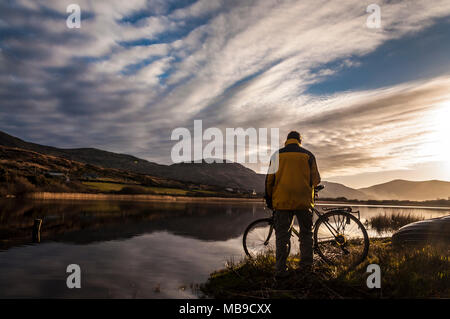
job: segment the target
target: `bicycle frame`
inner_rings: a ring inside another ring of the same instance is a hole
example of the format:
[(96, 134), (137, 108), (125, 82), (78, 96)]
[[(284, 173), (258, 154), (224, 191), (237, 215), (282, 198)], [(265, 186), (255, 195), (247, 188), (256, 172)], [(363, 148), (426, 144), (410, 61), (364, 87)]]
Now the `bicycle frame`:
[[(324, 224), (328, 229), (331, 233), (332, 235), (336, 237), (339, 233), (326, 219), (324, 223)], [(300, 235), (300, 234), (294, 226), (294, 217), (291, 222), (289, 229), (290, 234), (294, 233), (299, 239)], [(321, 212), (314, 207), (311, 208), (312, 212), (312, 213), (316, 215), (318, 219), (317, 220), (321, 219), (325, 213)], [(264, 243), (264, 245), (267, 245), (272, 235), (273, 231), (273, 224), (270, 228), (267, 238)], [(348, 213), (352, 212), (348, 210), (348, 207), (344, 207), (340, 208), (338, 207), (334, 207), (329, 209), (328, 210), (328, 211), (337, 210), (347, 210)], [(318, 192), (317, 191), (315, 192), (314, 201), (318, 198)], [(313, 226), (314, 230), (317, 224), (317, 221), (316, 221)], [(274, 210), (272, 210), (272, 220), (273, 218)], [(359, 218), (359, 210), (358, 212), (358, 220)]]
[[(324, 224), (326, 226), (333, 236), (337, 236), (338, 232), (328, 221), (325, 221)], [(294, 218), (293, 218), (290, 225), (289, 230), (290, 233), (294, 233), (299, 239), (300, 235), (300, 234), (294, 226)], [(321, 212), (314, 207), (312, 207), (312, 213), (316, 215), (318, 219), (322, 218), (325, 213)], [(271, 227), (267, 238), (264, 244), (267, 244), (270, 239), (271, 236), (273, 231), (273, 227)], [(335, 209), (337, 210), (340, 208), (337, 207), (329, 209), (330, 211)], [(313, 224), (313, 230), (316, 226), (317, 222)], [(272, 217), (273, 219), (273, 214), (274, 212), (272, 209)], [(318, 197), (316, 193), (315, 198), (315, 199)], [(358, 214), (359, 216), (359, 211)]]
[[(312, 214), (311, 218), (317, 218), (312, 225), (314, 251), (318, 253), (322, 259), (330, 263), (335, 263), (331, 260), (328, 260), (329, 256), (324, 255), (324, 249), (330, 245), (340, 248), (345, 255), (351, 255), (354, 247), (363, 247), (359, 256), (360, 260), (354, 261), (360, 263), (367, 255), (369, 244), (369, 239), (367, 233), (363, 224), (361, 224), (359, 211), (352, 211), (351, 206), (333, 206), (316, 208), (313, 204), (308, 213)], [(254, 228), (260, 227), (269, 224), (269, 233), (264, 237), (259, 239), (259, 246), (262, 238), (264, 246), (268, 246), (274, 232), (274, 226), (275, 211), (271, 208), (272, 216), (269, 218), (258, 219), (249, 225), (244, 233), (243, 241), (245, 253), (251, 257), (247, 249), (246, 242), (247, 234)], [(299, 239), (302, 231), (294, 226), (295, 220), (293, 217), (288, 230), (291, 236), (297, 236)], [(358, 228), (362, 230), (360, 235), (359, 230), (357, 236), (353, 238), (351, 231), (354, 230), (354, 226), (346, 227), (350, 224), (353, 219)], [(318, 197), (316, 193), (324, 187), (317, 187), (313, 202), (316, 202)], [(355, 242), (351, 241), (356, 238)], [(360, 241), (361, 237), (363, 241)]]
[[(293, 233), (298, 237), (300, 237), (300, 234), (294, 226), (294, 217), (291, 222), (291, 224), (289, 228), (289, 232)], [(325, 224), (330, 231), (333, 235), (337, 233), (337, 230), (331, 225), (327, 222)], [(313, 206), (312, 211), (312, 212), (316, 214), (319, 220), (324, 214), (325, 213), (322, 213), (315, 208)], [(266, 241), (267, 243), (272, 233), (272, 229), (271, 231), (270, 229), (268, 237)], [(315, 228), (317, 222), (316, 221), (313, 228)], [(272, 216), (273, 214), (274, 210), (273, 212), (272, 210)]]

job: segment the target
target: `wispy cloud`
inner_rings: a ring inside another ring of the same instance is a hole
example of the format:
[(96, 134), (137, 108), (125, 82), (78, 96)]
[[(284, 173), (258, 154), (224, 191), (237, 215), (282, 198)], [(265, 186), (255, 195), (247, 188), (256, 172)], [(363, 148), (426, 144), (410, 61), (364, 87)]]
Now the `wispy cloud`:
[(359, 58), (396, 39), (411, 37), (450, 14), (450, 3), (446, 1), (378, 1), (382, 9), (382, 29), (366, 28), (366, 3), (357, 0), (349, 1), (222, 1), (218, 0), (174, 1), (117, 0), (113, 1), (77, 1), (82, 10), (82, 29), (68, 29), (65, 22), (67, 5), (74, 1), (44, 1), (18, 0), (0, 3), (0, 126), (6, 131), (36, 142), (67, 147), (91, 146), (133, 154), (161, 162), (170, 162), (170, 134), (173, 128), (181, 126), (191, 127), (194, 119), (203, 119), (205, 126), (226, 127), (280, 127), (282, 135), (292, 128), (299, 129), (305, 137), (305, 144), (318, 155), (319, 164), (325, 175), (348, 174), (380, 170), (387, 167), (414, 165), (417, 161), (437, 160), (436, 148), (421, 147), (437, 142), (433, 113), (449, 98), (449, 75), (437, 74), (427, 80), (414, 79), (388, 87), (340, 92), (330, 95), (315, 95), (308, 92), (309, 87), (346, 69), (360, 67)]

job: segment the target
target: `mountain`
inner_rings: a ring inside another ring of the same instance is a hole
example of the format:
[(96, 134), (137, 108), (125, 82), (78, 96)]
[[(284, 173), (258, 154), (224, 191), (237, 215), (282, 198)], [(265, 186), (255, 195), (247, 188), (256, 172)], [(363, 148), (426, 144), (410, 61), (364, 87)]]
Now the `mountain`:
[(225, 187), (230, 187), (236, 189), (255, 190), (258, 192), (264, 192), (264, 175), (259, 174), (237, 163), (184, 163), (168, 165), (164, 165), (155, 163), (126, 154), (120, 154), (92, 148), (64, 149), (27, 142), (15, 137), (0, 131), (0, 145), (34, 151), (38, 153), (60, 157), (79, 162), (107, 168), (118, 169), (131, 172), (150, 175), (174, 180)]
[[(28, 150), (0, 145), (0, 197), (7, 195), (20, 195), (28, 192), (71, 192), (90, 193), (100, 191), (108, 192), (113, 191), (122, 191), (122, 194), (187, 194), (194, 196), (204, 195), (209, 196), (215, 195), (230, 196), (229, 192), (220, 187), (197, 183), (191, 183), (117, 169), (107, 168), (79, 162), (60, 157), (40, 153)], [(50, 172), (64, 174), (51, 176)]]
[(344, 197), (351, 200), (357, 199), (358, 200), (368, 200), (369, 196), (365, 193), (361, 191), (348, 187), (342, 184), (331, 182), (323, 181), (322, 183), (325, 187), (319, 194), (321, 198), (333, 198)]
[(15, 137), (0, 131), (0, 145), (28, 150), (43, 154), (61, 157), (71, 160), (107, 168), (123, 169), (139, 173), (144, 173), (151, 174), (151, 172), (159, 170), (163, 171), (167, 166), (154, 163), (126, 154), (120, 154), (92, 148), (64, 149), (27, 142)]
[(441, 199), (448, 199), (450, 196), (450, 182), (436, 180), (424, 181), (410, 181), (397, 179), (389, 182), (376, 185), (369, 187), (357, 189), (362, 192), (368, 195), (370, 199), (383, 199), (406, 200), (413, 200), (417, 201)]
[[(170, 180), (245, 190), (255, 190), (260, 193), (264, 192), (265, 174), (258, 174), (252, 170), (238, 163), (183, 163), (168, 165), (157, 164), (131, 155), (110, 152), (93, 148), (64, 149), (27, 142), (0, 131), (0, 145), (27, 150), (47, 155), (64, 158), (69, 160), (111, 169), (117, 169), (130, 172), (149, 175)], [(337, 183), (322, 181), (326, 188), (320, 192), (320, 198), (333, 198), (344, 197), (348, 199), (366, 200), (370, 199), (377, 200), (433, 200), (439, 198), (448, 199), (450, 195), (450, 182), (434, 180), (418, 182), (402, 180), (394, 180), (389, 182), (364, 188), (356, 189)]]
[(232, 188), (237, 188), (241, 189), (254, 190), (261, 193), (264, 192), (265, 175), (261, 174), (258, 174), (252, 170), (238, 163), (209, 163), (203, 162), (201, 163), (182, 163), (170, 165), (168, 172), (164, 175), (166, 178), (177, 179), (188, 182), (194, 182), (204, 184), (209, 184), (214, 183), (214, 185)]

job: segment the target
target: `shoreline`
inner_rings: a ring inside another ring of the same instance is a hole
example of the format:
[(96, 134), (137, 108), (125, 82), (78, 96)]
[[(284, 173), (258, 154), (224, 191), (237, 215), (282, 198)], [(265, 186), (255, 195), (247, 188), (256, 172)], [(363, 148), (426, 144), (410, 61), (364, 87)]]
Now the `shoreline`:
[[(264, 199), (261, 197), (256, 198), (244, 197), (197, 196), (169, 195), (147, 194), (119, 194), (97, 193), (65, 193), (43, 192), (27, 193), (23, 198), (35, 200), (84, 200), (88, 201), (95, 200), (140, 201), (182, 202), (239, 202), (264, 203)], [(450, 210), (450, 206), (434, 206), (429, 204), (413, 203), (407, 205), (403, 204), (381, 203), (346, 202), (331, 200), (320, 200), (315, 203), (316, 206), (342, 206), (365, 207), (405, 208), (418, 208), (427, 209)], [(6, 196), (5, 199), (17, 199), (21, 197), (10, 196)]]
[(384, 204), (374, 204), (354, 203), (350, 202), (346, 203), (329, 201), (330, 202), (320, 202), (320, 201), (315, 204), (317, 206), (338, 206), (343, 207), (347, 206), (358, 207), (370, 207), (377, 208), (375, 207), (390, 208), (417, 208), (428, 209), (449, 210), (450, 208), (450, 207), (442, 206), (436, 206), (414, 205), (406, 205), (398, 204), (400, 205)]
[(263, 198), (250, 198), (228, 197), (220, 197), (216, 196), (212, 197), (198, 197), (165, 195), (145, 194), (108, 194), (102, 193), (98, 194), (82, 193), (61, 193), (39, 192), (37, 193), (32, 193), (25, 196), (26, 199), (43, 200), (107, 200), (130, 201), (152, 201), (175, 202), (259, 202), (263, 202)]
[[(243, 258), (237, 261), (232, 260), (223, 267), (212, 272), (206, 281), (200, 285), (200, 291), (205, 298), (225, 299), (368, 299), (405, 298), (450, 298), (450, 289), (446, 283), (450, 277), (449, 269), (448, 248), (444, 246), (433, 247), (429, 245), (407, 246), (396, 247), (392, 244), (391, 237), (371, 239), (369, 252), (367, 257), (361, 264), (349, 270), (344, 267), (337, 267), (321, 262), (316, 262), (312, 273), (305, 276), (299, 265), (299, 254), (290, 256), (287, 261), (288, 270), (285, 278), (274, 280), (275, 256), (268, 254), (259, 255), (256, 259)], [(382, 295), (380, 289), (371, 289), (367, 283), (369, 265), (375, 263), (384, 268), (381, 278)]]

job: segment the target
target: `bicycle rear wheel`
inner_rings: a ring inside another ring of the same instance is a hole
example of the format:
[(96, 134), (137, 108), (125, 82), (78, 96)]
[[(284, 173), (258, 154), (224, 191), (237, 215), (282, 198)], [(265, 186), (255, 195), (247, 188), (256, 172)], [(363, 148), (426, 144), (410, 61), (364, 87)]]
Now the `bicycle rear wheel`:
[[(276, 243), (275, 232), (273, 226), (273, 218), (265, 218), (254, 221), (250, 224), (245, 231), (243, 237), (243, 247), (245, 252), (248, 257), (253, 258), (259, 255), (270, 254), (275, 255), (276, 249)], [(290, 241), (288, 244), (288, 252), (290, 249)]]
[(366, 229), (360, 221), (353, 215), (347, 212), (336, 210), (324, 214), (317, 220), (314, 231), (314, 241), (316, 251), (323, 260), (331, 265), (342, 266), (348, 268), (352, 268), (361, 263), (367, 257), (369, 246), (369, 240)]

